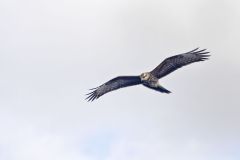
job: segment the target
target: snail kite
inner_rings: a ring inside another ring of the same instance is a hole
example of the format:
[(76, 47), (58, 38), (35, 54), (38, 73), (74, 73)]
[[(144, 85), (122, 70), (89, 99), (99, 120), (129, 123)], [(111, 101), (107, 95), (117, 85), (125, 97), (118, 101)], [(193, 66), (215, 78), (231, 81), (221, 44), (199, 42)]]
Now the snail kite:
[(172, 93), (159, 84), (158, 79), (159, 79), (165, 76), (183, 66), (196, 62), (207, 60), (210, 55), (208, 54), (209, 52), (205, 49), (199, 50), (199, 48), (197, 48), (193, 50), (182, 54), (177, 55), (167, 58), (154, 69), (152, 71), (143, 73), (138, 76), (120, 76), (116, 77), (96, 88), (90, 89), (93, 92), (88, 93), (86, 98), (88, 101), (92, 101), (111, 91), (119, 89), (125, 87), (127, 87), (141, 84), (151, 89), (164, 93)]

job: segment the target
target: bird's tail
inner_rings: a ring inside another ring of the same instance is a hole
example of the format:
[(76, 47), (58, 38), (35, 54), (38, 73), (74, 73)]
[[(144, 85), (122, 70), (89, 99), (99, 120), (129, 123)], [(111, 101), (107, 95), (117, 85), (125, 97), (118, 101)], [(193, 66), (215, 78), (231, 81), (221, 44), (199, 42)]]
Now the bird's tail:
[(172, 92), (166, 89), (160, 85), (158, 83), (158, 86), (154, 87), (144, 84), (143, 85), (145, 86), (156, 91), (158, 91), (162, 93), (167, 93), (168, 94)]
[(157, 90), (163, 93), (167, 93), (168, 94), (172, 92), (168, 90), (167, 89), (160, 85), (159, 85), (157, 89), (156, 87)]

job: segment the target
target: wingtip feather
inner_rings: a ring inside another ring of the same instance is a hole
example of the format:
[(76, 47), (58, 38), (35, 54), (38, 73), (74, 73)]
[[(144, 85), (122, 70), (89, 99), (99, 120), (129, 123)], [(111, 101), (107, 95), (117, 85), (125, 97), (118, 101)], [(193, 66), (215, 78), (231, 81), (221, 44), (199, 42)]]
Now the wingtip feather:
[(199, 49), (199, 47), (198, 47), (194, 49), (190, 51), (189, 52), (189, 53), (193, 52)]

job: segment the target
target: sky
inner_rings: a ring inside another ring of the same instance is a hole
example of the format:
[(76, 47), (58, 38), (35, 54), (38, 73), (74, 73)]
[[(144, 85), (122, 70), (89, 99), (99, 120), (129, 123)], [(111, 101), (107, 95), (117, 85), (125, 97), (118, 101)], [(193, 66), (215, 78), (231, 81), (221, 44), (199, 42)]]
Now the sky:
[[(85, 0), (0, 0), (0, 74), (0, 160), (135, 160), (240, 160), (240, 104), (239, 100), (240, 90), (240, 55), (238, 50), (240, 39), (240, 2), (236, 0)], [(159, 93), (140, 86), (126, 88), (112, 92), (91, 103), (84, 101), (89, 88), (97, 87), (110, 79), (120, 75), (139, 75), (143, 72), (150, 71), (166, 58), (173, 55), (186, 52), (197, 47), (206, 48), (211, 52), (211, 58), (207, 61), (190, 65), (182, 68), (160, 80), (160, 83), (173, 93), (169, 94)]]

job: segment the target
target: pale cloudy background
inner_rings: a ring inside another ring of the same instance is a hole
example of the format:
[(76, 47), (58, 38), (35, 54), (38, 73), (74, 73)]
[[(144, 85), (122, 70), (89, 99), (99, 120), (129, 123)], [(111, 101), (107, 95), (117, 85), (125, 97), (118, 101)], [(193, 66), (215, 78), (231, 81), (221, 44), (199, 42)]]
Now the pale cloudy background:
[[(160, 160), (240, 160), (240, 85), (240, 55), (239, 51), (240, 37), (240, 0), (66, 0), (0, 0), (0, 7), (0, 123), (0, 160)], [(106, 95), (93, 103), (87, 103), (84, 99), (89, 88), (95, 87), (116, 76), (138, 74), (152, 69), (166, 57), (191, 50), (197, 47), (208, 48), (212, 55), (211, 60), (185, 67), (162, 79), (162, 84), (174, 93), (169, 95), (157, 93), (141, 86), (123, 89)]]

